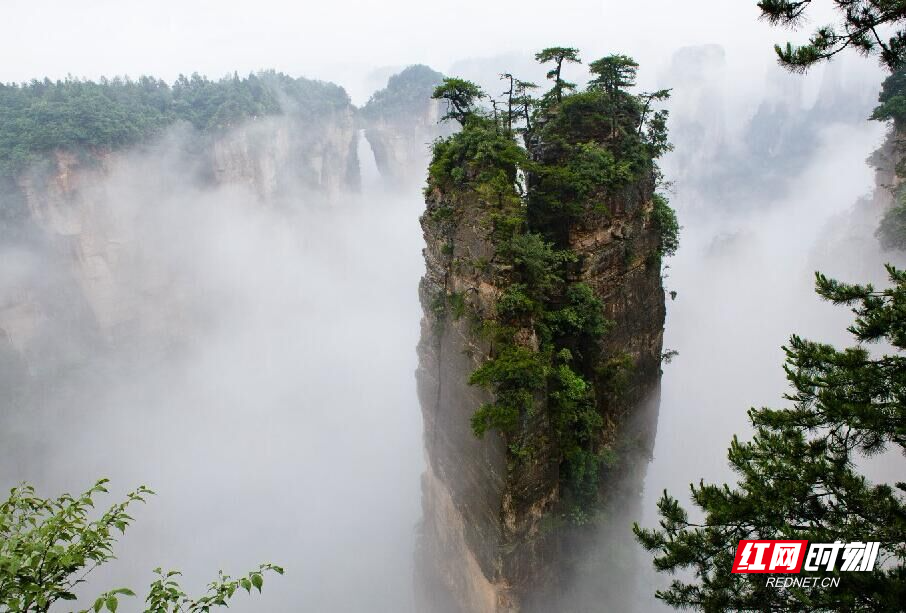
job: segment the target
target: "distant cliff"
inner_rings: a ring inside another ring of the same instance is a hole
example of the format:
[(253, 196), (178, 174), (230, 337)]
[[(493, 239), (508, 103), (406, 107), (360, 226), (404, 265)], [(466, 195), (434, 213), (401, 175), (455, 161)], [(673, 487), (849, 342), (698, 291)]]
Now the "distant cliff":
[[(343, 88), (330, 83), (290, 77), (271, 71), (212, 80), (196, 75), (168, 84), (157, 79), (82, 81), (36, 81), (22, 85), (0, 85), (0, 246), (10, 267), (0, 287), (0, 362), (14, 364), (5, 371), (51, 369), (80, 361), (76, 348), (89, 343), (107, 344), (126, 343), (137, 335), (167, 343), (176, 335), (186, 308), (159, 271), (143, 271), (139, 288), (135, 269), (142, 257), (138, 243), (155, 211), (180, 198), (218, 197), (292, 212), (302, 207), (326, 204), (338, 205), (360, 189), (359, 147), (362, 127), (368, 125), (383, 176), (391, 184), (400, 179), (418, 156), (426, 157), (436, 126), (436, 102), (429, 99), (437, 74), (426, 67), (415, 67), (394, 78), (363, 111), (354, 107)], [(155, 296), (153, 308), (145, 297)]]
[(876, 188), (870, 200), (875, 209), (881, 208), (881, 220), (876, 233), (884, 249), (906, 251), (906, 189), (903, 179), (906, 174), (906, 70), (901, 68), (892, 74), (884, 81), (878, 100), (879, 104), (874, 110), (871, 119), (888, 122), (890, 127), (887, 137), (881, 147), (870, 157), (869, 162), (876, 170)]
[(808, 166), (815, 162), (815, 151), (821, 147), (828, 128), (835, 125), (861, 126), (870, 112), (875, 76), (872, 72), (856, 70), (836, 62), (827, 65), (824, 72), (811, 78), (821, 80), (813, 100), (805, 79), (772, 66), (765, 77), (751, 75), (738, 87), (723, 48), (718, 45), (701, 45), (678, 49), (663, 72), (665, 85), (673, 88), (677, 95), (671, 106), (671, 136), (678, 148), (663, 164), (686, 202), (693, 208), (717, 202), (722, 209), (743, 210), (762, 207), (768, 202), (783, 198)]
[(441, 105), (430, 97), (434, 88), (442, 82), (443, 75), (423, 65), (413, 65), (390, 78), (386, 87), (374, 93), (365, 106), (360, 110), (366, 138), (373, 152), (378, 169), (387, 180), (396, 184), (420, 182), (424, 179), (423, 170), (429, 156), (431, 142), (439, 136), (449, 134), (449, 127), (440, 125)]
[(422, 222), (426, 243), (426, 272), (419, 290), (424, 312), (419, 350), (418, 389), (423, 412), (428, 467), (423, 478), (423, 522), (417, 567), (420, 607), (428, 611), (482, 612), (567, 610), (566, 588), (575, 580), (608, 501), (622, 489), (628, 445), (646, 448), (651, 438), (626, 445), (623, 428), (646, 396), (656, 391), (659, 380), (665, 310), (660, 258), (675, 249), (676, 221), (665, 200), (655, 192), (658, 173), (654, 160), (666, 147), (662, 110), (649, 116), (647, 102), (616, 87), (592, 86), (585, 92), (534, 101), (521, 130), (527, 147), (519, 147), (512, 134), (513, 115), (489, 116), (476, 109), (462, 117), (462, 131), (434, 145)]

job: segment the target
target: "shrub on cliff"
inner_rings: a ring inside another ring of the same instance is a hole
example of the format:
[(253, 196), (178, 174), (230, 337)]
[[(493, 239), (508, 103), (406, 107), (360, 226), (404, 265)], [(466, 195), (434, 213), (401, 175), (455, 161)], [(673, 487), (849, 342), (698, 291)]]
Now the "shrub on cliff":
[[(602, 337), (612, 325), (604, 317), (604, 306), (589, 286), (577, 278), (578, 255), (569, 248), (569, 231), (584, 217), (607, 217), (616, 203), (632, 202), (640, 218), (648, 211), (637, 195), (653, 192), (659, 179), (655, 159), (670, 147), (666, 139), (666, 112), (651, 108), (667, 97), (667, 91), (635, 95), (626, 90), (634, 84), (636, 63), (623, 55), (608, 56), (591, 64), (597, 77), (584, 92), (565, 79), (564, 67), (579, 60), (577, 49), (553, 46), (538, 53), (536, 59), (552, 66), (548, 74), (553, 89), (536, 99), (528, 93), (536, 87), (507, 73), (500, 76), (509, 84), (502, 100), (488, 98), (474, 83), (450, 77), (435, 89), (434, 97), (447, 103), (446, 117), (459, 122), (461, 130), (434, 143), (426, 192), (438, 193), (451, 215), (458, 206), (478, 207), (480, 218), (469, 220), (486, 229), (495, 254), (485, 270), (495, 276), (493, 283), (501, 289), (493, 315), (478, 314), (490, 346), (490, 358), (473, 372), (469, 382), (492, 391), (494, 399), (477, 408), (470, 423), (477, 437), (497, 429), (506, 440), (513, 469), (531, 460), (543, 437), (555, 436), (561, 482), (561, 512), (581, 523), (587, 520), (598, 496), (599, 469), (610, 455), (603, 443), (605, 401), (613, 395), (608, 378), (601, 375), (616, 358), (602, 355)], [(650, 222), (659, 237), (659, 255), (671, 254), (676, 249), (678, 225), (665, 198), (656, 197)], [(545, 410), (550, 431), (539, 435), (526, 427), (539, 410)]]

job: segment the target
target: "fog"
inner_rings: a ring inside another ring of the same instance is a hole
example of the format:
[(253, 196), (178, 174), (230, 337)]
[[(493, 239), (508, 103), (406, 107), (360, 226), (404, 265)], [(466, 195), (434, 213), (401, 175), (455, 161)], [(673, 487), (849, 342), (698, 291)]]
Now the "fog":
[[(107, 314), (124, 325), (105, 330), (98, 326), (60, 247), (38, 240), (0, 243), (0, 307), (27, 287), (49, 306), (28, 370), (0, 372), (0, 487), (29, 480), (45, 495), (84, 489), (100, 476), (111, 477), (113, 498), (142, 483), (156, 490), (117, 547), (118, 560), (92, 574), (85, 596), (123, 584), (141, 590), (155, 566), (184, 570), (186, 587), (198, 592), (219, 568), (237, 574), (268, 560), (286, 567), (286, 577), (267, 577), (262, 597), (236, 599), (234, 611), (413, 611), (413, 551), (421, 511), (422, 427), (414, 377), (421, 310), (416, 290), (423, 270), (420, 184), (389, 189), (381, 182), (364, 138), (358, 143), (362, 191), (330, 197), (299, 187), (276, 202), (263, 202), (251, 187), (202, 184), (180, 154), (189, 136), (175, 128), (151, 147), (121, 155), (91, 190), (91, 223), (123, 241), (113, 286), (103, 286), (104, 302), (123, 312)], [(576, 44), (588, 58), (619, 50), (640, 59), (642, 88), (673, 87), (671, 127), (676, 150), (662, 163), (683, 228), (680, 252), (666, 262), (665, 286), (677, 296), (669, 301), (664, 348), (680, 352), (664, 369), (660, 401), (648, 414), (657, 426), (652, 457), (640, 467), (639, 491), (598, 539), (600, 555), (632, 555), (638, 579), (633, 589), (602, 581), (573, 588), (591, 606), (607, 610), (617, 589), (640, 611), (654, 610), (653, 588), (666, 584), (628, 537), (631, 521), (656, 524), (656, 501), (665, 488), (685, 500), (690, 482), (733, 479), (725, 458), (731, 436), (748, 434), (746, 411), (751, 406), (783, 406), (782, 346), (791, 333), (844, 345), (850, 313), (821, 301), (812, 293), (815, 269), (853, 281), (883, 280), (883, 261), (903, 262), (903, 254), (881, 253), (873, 236), (880, 212), (866, 200), (875, 183), (866, 159), (883, 141), (886, 127), (867, 121), (882, 75), (870, 61), (845, 57), (835, 66), (792, 78), (772, 65), (771, 44), (789, 35), (758, 22), (755, 3), (564, 2), (550, 19), (515, 3), (430, 5), (424, 3), (308, 5), (167, 2), (147, 16), (121, 1), (80, 6), (30, 1), (3, 7), (17, 25), (0, 39), (0, 52), (20, 60), (0, 67), (0, 80), (149, 73), (168, 78), (195, 70), (213, 75), (269, 67), (341, 83), (359, 104), (398, 67), (417, 62), (482, 82), (492, 92), (499, 72), (544, 81), (530, 54), (549, 43)], [(871, 466), (874, 475), (902, 472), (902, 458), (883, 458)], [(643, 25), (638, 14), (657, 15)], [(33, 44), (45, 34), (52, 44)]]
[[(143, 483), (156, 491), (116, 550), (119, 560), (94, 574), (87, 595), (119, 585), (146, 586), (156, 565), (184, 570), (187, 586), (197, 591), (221, 569), (239, 573), (267, 560), (285, 566), (288, 577), (269, 580), (260, 602), (238, 599), (237, 610), (296, 611), (412, 610), (411, 570), (422, 466), (421, 428), (413, 377), (420, 311), (415, 288), (422, 271), (418, 217), (422, 204), (418, 189), (396, 196), (366, 183), (368, 193), (328, 205), (312, 195), (299, 194), (289, 210), (261, 203), (250, 189), (199, 187), (174, 152), (182, 135), (173, 135), (157, 148), (118, 159), (103, 183), (92, 187), (93, 215), (132, 234), (116, 277), (127, 282), (111, 289), (110, 304), (139, 304), (138, 331), (112, 340), (112, 348), (91, 338), (89, 322), (49, 321), (50, 355), (65, 350), (70, 364), (55, 370), (36, 360), (21, 404), (4, 393), (0, 425), (0, 484), (5, 488), (25, 479), (47, 494), (84, 489), (101, 476), (112, 478), (114, 496)], [(10, 266), (16, 262), (16, 287), (40, 285), (42, 276), (65, 278), (70, 265), (48, 248), (13, 249), (3, 245), (1, 278), (11, 279)]]
[[(792, 334), (842, 347), (856, 344), (846, 329), (854, 319), (849, 309), (824, 302), (814, 292), (814, 272), (819, 271), (844, 281), (888, 285), (883, 263), (904, 264), (903, 253), (881, 251), (874, 234), (882, 210), (870, 199), (876, 180), (865, 159), (883, 143), (886, 127), (870, 122), (836, 122), (812, 108), (817, 117), (816, 145), (799, 171), (789, 174), (779, 191), (751, 176), (753, 191), (744, 203), (723, 200), (710, 194), (677, 186), (673, 199), (683, 226), (681, 248), (665, 269), (665, 288), (678, 294), (668, 305), (664, 348), (680, 352), (664, 369), (654, 452), (644, 483), (641, 524), (651, 527), (658, 522), (656, 504), (665, 489), (685, 503), (693, 518), (700, 515), (690, 502), (688, 484), (700, 482), (734, 483), (736, 478), (725, 456), (734, 433), (744, 440), (752, 433), (746, 411), (751, 407), (789, 407), (782, 395), (790, 390), (783, 369), (783, 347)], [(903, 457), (892, 453), (866, 462), (869, 477), (894, 481), (906, 468)], [(649, 571), (642, 573), (638, 611), (668, 609), (644, 600), (656, 586), (666, 587), (671, 579)], [(668, 177), (682, 154), (678, 147), (674, 159), (665, 160)], [(694, 166), (686, 171), (691, 182), (699, 171)], [(763, 165), (764, 160), (751, 160), (752, 166)]]
[[(758, 20), (757, 3), (695, 0), (680, 3), (661, 0), (565, 0), (551, 7), (510, 0), (489, 3), (478, 0), (438, 3), (398, 0), (388, 4), (357, 0), (287, 3), (276, 0), (180, 0), (160, 0), (153, 11), (141, 10), (134, 3), (109, 0), (73, 3), (50, 0), (10, 0), (4, 3), (3, 16), (11, 26), (0, 39), (0, 55), (17, 60), (0, 65), (0, 81), (19, 81), (43, 77), (62, 78), (69, 74), (86, 77), (151, 74), (168, 80), (196, 71), (212, 76), (270, 68), (337, 82), (348, 90), (358, 105), (386, 78), (387, 67), (397, 68), (422, 62), (446, 73), (463, 58), (492, 58), (513, 53), (527, 59), (540, 48), (560, 43), (579, 47), (589, 59), (616, 52), (631, 54), (645, 66), (655, 65), (681, 46), (708, 43), (723, 44), (743, 75), (758, 73), (773, 62), (769, 46), (790, 36)], [(833, 9), (822, 2), (811, 9), (816, 23), (828, 22)], [(497, 74), (502, 67), (496, 63), (489, 74)]]

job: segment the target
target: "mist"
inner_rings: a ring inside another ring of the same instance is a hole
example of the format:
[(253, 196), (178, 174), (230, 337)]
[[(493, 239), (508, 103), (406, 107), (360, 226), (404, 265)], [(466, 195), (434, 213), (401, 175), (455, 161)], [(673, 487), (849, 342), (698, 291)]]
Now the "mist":
[[(72, 310), (91, 308), (54, 295), (52, 302), (71, 312), (44, 324), (49, 346), (32, 360), (28, 389), (15, 396), (4, 394), (0, 425), (0, 483), (5, 489), (24, 479), (46, 494), (84, 490), (98, 477), (111, 477), (113, 498), (142, 483), (156, 491), (117, 548), (118, 562), (92, 576), (88, 597), (102, 587), (148, 585), (154, 565), (183, 570), (187, 586), (198, 591), (221, 569), (239, 574), (266, 560), (286, 566), (287, 579), (268, 581), (263, 599), (254, 607), (273, 611), (310, 610), (411, 610), (411, 568), (416, 524), (420, 515), (418, 478), (423, 466), (419, 415), (413, 377), (420, 311), (415, 288), (422, 270), (418, 218), (422, 205), (418, 190), (393, 195), (372, 184), (366, 195), (347, 194), (337, 203), (297, 191), (283, 207), (261, 202), (254, 191), (240, 186), (203, 187), (180, 162), (182, 134), (172, 132), (151, 150), (121, 156), (98, 185), (89, 186), (93, 219), (80, 219), (83, 228), (102, 227), (126, 245), (104, 303), (132, 313), (109, 343), (91, 333), (90, 316), (71, 318)], [(56, 293), (73, 284), (69, 262), (49, 245), (5, 246), (1, 278), (16, 281), (4, 293), (5, 302), (15, 297), (14, 289), (41, 287), (49, 275)], [(68, 363), (54, 369), (48, 354)]]
[[(640, 441), (623, 470), (618, 500), (608, 502), (589, 562), (592, 569), (611, 568), (614, 575), (579, 576), (563, 597), (568, 610), (673, 611), (653, 597), (656, 589), (666, 589), (675, 577), (655, 573), (649, 555), (633, 540), (632, 524), (655, 527), (660, 519), (656, 505), (665, 490), (680, 501), (694, 520), (702, 518), (689, 493), (690, 483), (736, 483), (726, 454), (734, 434), (745, 441), (753, 434), (746, 411), (752, 407), (788, 407), (783, 347), (793, 334), (842, 347), (856, 344), (846, 329), (853, 321), (851, 310), (822, 301), (814, 291), (816, 270), (839, 280), (887, 287), (886, 263), (902, 266), (906, 260), (902, 252), (882, 250), (875, 235), (888, 187), (879, 183), (869, 159), (884, 144), (888, 126), (866, 120), (874, 106), (877, 74), (873, 67), (845, 61), (804, 77), (769, 69), (757, 83), (740, 83), (721, 46), (703, 45), (679, 48), (658, 72), (658, 86), (674, 85), (671, 103), (671, 140), (677, 147), (661, 161), (670, 198), (682, 225), (681, 244), (675, 256), (666, 260), (663, 272), (668, 305), (663, 350), (678, 353), (664, 363), (660, 389), (638, 407), (622, 437)], [(894, 451), (874, 458), (861, 459), (868, 478), (894, 482), (906, 469), (906, 460)]]
[[(286, 576), (267, 578), (263, 596), (230, 604), (238, 611), (414, 611), (413, 557), (421, 514), (422, 420), (415, 389), (424, 239), (417, 219), (425, 208), (420, 182), (390, 185), (380, 177), (367, 141), (359, 134), (356, 151), (361, 187), (325, 193), (299, 183), (270, 199), (250, 184), (203, 181), (189, 151), (193, 134), (177, 125), (153, 143), (121, 153), (80, 188), (92, 205), (59, 225), (99, 229), (115, 263), (81, 262), (96, 274), (91, 297), (73, 271), (72, 252), (37, 231), (0, 242), (0, 316), (15, 319), (23, 294), (41, 306), (36, 326), (15, 332), (27, 341), (23, 360), (0, 359), (0, 488), (28, 481), (43, 495), (82, 491), (102, 476), (112, 479), (110, 502), (142, 483), (156, 491), (119, 542), (116, 561), (95, 572), (79, 594), (88, 599), (106, 588), (147, 586), (155, 566), (183, 570), (186, 591), (199, 593), (219, 569), (238, 575), (266, 560), (286, 567)], [(675, 150), (662, 164), (683, 229), (679, 253), (666, 261), (667, 317), (664, 348), (679, 353), (663, 370), (661, 387), (633, 426), (652, 431), (654, 444), (637, 458), (635, 491), (597, 537), (597, 556), (624, 555), (638, 579), (632, 587), (595, 577), (572, 586), (576, 601), (591, 610), (658, 610), (652, 593), (670, 579), (656, 575), (631, 537), (631, 523), (657, 524), (656, 501), (665, 489), (688, 503), (688, 483), (733, 481), (725, 453), (733, 435), (749, 436), (748, 407), (784, 405), (783, 345), (791, 334), (848, 345), (849, 312), (820, 301), (812, 290), (815, 270), (850, 281), (884, 281), (883, 262), (904, 263), (903, 254), (881, 252), (873, 235), (881, 212), (869, 203), (876, 176), (865, 160), (884, 142), (885, 126), (868, 120), (882, 76), (872, 63), (851, 57), (801, 78), (773, 67), (770, 44), (786, 35), (756, 22), (757, 8), (702, 1), (685, 10), (719, 10), (720, 29), (701, 19), (677, 35), (678, 7), (663, 8), (662, 18), (641, 25), (621, 3), (568, 2), (555, 21), (524, 17), (510, 5), (479, 8), (517, 19), (505, 44), (490, 19), (478, 19), (463, 40), (456, 32), (468, 25), (454, 8), (415, 5), (384, 15), (385, 7), (356, 2), (357, 11), (327, 7), (316, 20), (307, 7), (246, 12), (241, 5), (195, 2), (140, 19), (123, 7), (52, 7), (56, 51), (38, 49), (0, 70), (0, 79), (154, 73), (167, 79), (196, 70), (213, 75), (271, 67), (341, 83), (359, 105), (399, 67), (421, 61), (494, 90), (504, 69), (542, 84), (544, 71), (531, 61), (531, 52), (558, 41), (584, 47), (589, 58), (617, 51), (634, 55), (641, 62), (640, 88), (673, 87), (671, 126)], [(35, 35), (41, 3), (13, 3), (9, 13), (28, 25), (0, 41), (8, 56)], [(902, 458), (883, 457), (869, 466), (878, 475), (902, 473)], [(123, 10), (130, 15), (110, 40), (97, 33)], [(85, 34), (65, 26), (76, 14), (90, 23)], [(423, 178), (427, 156), (406, 173)], [(140, 603), (125, 601), (122, 610), (137, 610)]]
[[(884, 264), (904, 265), (903, 253), (882, 251), (874, 234), (882, 212), (871, 202), (876, 179), (866, 160), (883, 142), (887, 127), (872, 122), (834, 121), (819, 113), (815, 147), (800, 170), (788, 174), (789, 166), (772, 169), (787, 173), (781, 190), (762, 183), (745, 202), (722, 200), (720, 191), (709, 193), (677, 186), (673, 201), (683, 224), (682, 245), (666, 270), (666, 290), (678, 292), (668, 305), (664, 347), (679, 354), (664, 366), (656, 438), (644, 485), (641, 524), (648, 527), (658, 525), (657, 501), (666, 489), (697, 517), (689, 495), (689, 485), (705, 482), (734, 484), (736, 478), (727, 460), (728, 445), (735, 434), (745, 441), (752, 435), (746, 411), (752, 407), (789, 407), (783, 396), (790, 388), (782, 368), (785, 356), (782, 349), (792, 334), (842, 347), (856, 344), (846, 329), (854, 319), (849, 309), (824, 302), (814, 291), (815, 271), (844, 281), (888, 286)], [(903, 457), (891, 452), (866, 463), (870, 478), (891, 480), (906, 469)], [(666, 588), (670, 580), (642, 569), (643, 596), (638, 610), (670, 609), (643, 599), (657, 587)], [(866, 105), (861, 114), (867, 118), (871, 107)], [(666, 160), (667, 169), (678, 160)], [(698, 173), (691, 169), (690, 180)], [(675, 157), (683, 155), (679, 146)]]

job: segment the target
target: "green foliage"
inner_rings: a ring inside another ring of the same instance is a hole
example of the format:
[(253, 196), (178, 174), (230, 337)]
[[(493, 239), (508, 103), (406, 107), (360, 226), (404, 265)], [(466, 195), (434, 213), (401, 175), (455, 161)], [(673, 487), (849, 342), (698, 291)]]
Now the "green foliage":
[[(576, 260), (572, 252), (555, 249), (538, 234), (529, 233), (514, 237), (503, 251), (512, 267), (512, 283), (506, 287), (497, 302), (497, 317), (511, 325), (497, 328), (495, 339), (500, 348), (498, 354), (473, 373), (469, 383), (481, 385), (495, 393), (495, 402), (483, 405), (472, 417), (472, 429), (481, 437), (489, 428), (516, 435), (522, 415), (531, 414), (540, 394), (545, 394), (553, 428), (561, 455), (561, 468), (564, 480), (564, 505), (578, 511), (592, 504), (597, 497), (597, 481), (601, 459), (596, 437), (604, 423), (595, 406), (593, 386), (575, 369), (574, 364), (582, 364), (582, 358), (597, 358), (598, 342), (610, 325), (603, 315), (603, 305), (588, 285), (580, 282), (565, 283), (566, 268)], [(532, 327), (542, 343), (538, 351), (516, 344), (516, 328)], [(575, 516), (588, 518), (583, 512)]]
[(520, 416), (532, 411), (535, 393), (544, 389), (547, 371), (546, 359), (542, 353), (517, 345), (507, 345), (499, 353), (472, 373), (469, 380), (470, 384), (481, 386), (494, 392), (496, 397), (494, 403), (482, 405), (473, 415), (471, 423), (475, 435), (481, 437), (490, 429), (497, 429), (504, 432), (512, 432), (518, 425)]
[(514, 267), (515, 277), (525, 285), (527, 293), (538, 300), (544, 300), (563, 283), (563, 276), (562, 265), (569, 262), (575, 261), (575, 255), (568, 251), (555, 249), (551, 243), (545, 241), (539, 234), (533, 233), (515, 235), (504, 248), (504, 255), (508, 257)]
[(584, 142), (594, 141), (609, 148), (616, 157), (622, 157), (629, 149), (631, 145), (639, 143), (638, 126), (641, 114), (641, 105), (636, 97), (623, 91), (618, 91), (611, 95), (600, 89), (592, 89), (566, 97), (557, 108), (557, 112), (546, 123), (541, 136), (547, 142), (559, 144), (576, 144)]
[[(906, 17), (906, 3), (902, 0), (844, 0), (833, 2), (840, 18), (838, 23), (819, 27), (806, 44), (795, 46), (790, 43), (774, 46), (780, 64), (792, 71), (803, 72), (816, 63), (829, 59), (846, 48), (853, 48), (865, 55), (877, 55), (883, 64), (892, 70), (901, 66), (906, 55), (906, 33), (903, 28)], [(805, 19), (812, 0), (761, 0), (757, 4), (764, 18), (773, 25), (798, 28)], [(886, 40), (882, 39), (881, 34), (892, 28), (892, 32)]]
[(561, 162), (537, 166), (533, 173), (534, 183), (530, 201), (530, 211), (537, 224), (549, 229), (550, 236), (554, 238), (576, 219), (589, 210), (608, 212), (604, 201), (631, 183), (636, 177), (631, 161), (617, 156), (609, 149), (595, 142), (586, 142), (573, 145), (560, 143)]
[(113, 559), (114, 530), (123, 533), (133, 519), (127, 512), (130, 506), (145, 499), (152, 492), (143, 486), (129, 493), (124, 501), (113, 506), (95, 520), (90, 517), (96, 495), (106, 492), (106, 480), (101, 480), (83, 494), (76, 496), (65, 494), (56, 499), (39, 499), (31, 486), (25, 485), (12, 489), (9, 498), (0, 505), (0, 605), (8, 611), (45, 611), (58, 600), (75, 600), (75, 587), (84, 581), (80, 573)]
[(435, 223), (441, 224), (453, 219), (454, 215), (454, 208), (446, 204), (442, 204), (431, 209), (428, 214), (430, 220)]
[[(106, 492), (107, 479), (99, 481), (85, 493), (75, 496), (64, 494), (54, 499), (39, 498), (31, 486), (23, 485), (11, 490), (9, 498), (0, 505), (0, 609), (11, 613), (46, 612), (57, 602), (77, 600), (76, 590), (93, 570), (114, 559), (113, 552), (117, 532), (123, 534), (133, 520), (127, 510), (136, 503), (143, 502), (152, 491), (143, 486), (128, 494), (123, 502), (117, 503), (93, 519), (96, 496)], [(204, 613), (216, 606), (224, 606), (239, 586), (253, 586), (260, 591), (263, 571), (272, 571), (282, 574), (283, 570), (277, 566), (266, 564), (237, 582), (222, 574), (210, 587), (208, 594), (198, 599), (189, 599), (174, 581), (175, 572), (164, 574), (157, 570), (160, 579), (152, 584), (146, 602), (146, 612), (161, 613)], [(95, 599), (90, 610), (96, 613), (102, 610), (116, 613), (121, 596), (136, 596), (129, 588), (118, 588), (104, 593)]]
[(879, 104), (873, 111), (870, 119), (881, 121), (893, 120), (895, 128), (902, 129), (906, 120), (906, 70), (900, 67), (887, 77), (882, 84), (878, 99)]
[[(208, 584), (206, 593), (198, 597), (191, 597), (184, 592), (176, 579), (181, 573), (174, 571), (163, 572), (160, 568), (155, 569), (156, 579), (151, 585), (145, 604), (145, 613), (206, 613), (217, 607), (229, 607), (228, 602), (240, 588), (250, 594), (253, 588), (260, 593), (262, 590), (265, 572), (272, 572), (283, 575), (283, 568), (272, 564), (261, 564), (259, 568), (235, 579), (220, 572), (217, 579)], [(109, 607), (109, 596), (106, 596), (107, 609), (115, 613), (115, 609)], [(95, 602), (94, 609), (95, 613), (99, 611), (99, 599)]]
[(177, 121), (186, 121), (200, 131), (211, 132), (222, 130), (248, 118), (285, 113), (316, 117), (350, 105), (349, 98), (340, 86), (300, 78), (296, 79), (269, 70), (241, 78), (236, 75), (213, 81), (194, 73), (191, 77), (180, 76), (172, 86), (151, 77), (142, 77), (135, 81), (118, 78), (96, 82), (71, 79), (53, 82), (47, 79), (20, 85), (0, 85), (0, 175), (12, 175), (54, 149), (117, 149), (149, 139)]
[(631, 380), (632, 375), (635, 369), (635, 364), (631, 355), (624, 352), (608, 357), (597, 364), (595, 371), (602, 392), (617, 398), (622, 397), (626, 392)]
[(531, 169), (534, 182), (528, 198), (528, 215), (532, 222), (549, 230), (548, 236), (558, 241), (570, 223), (587, 211), (607, 212), (607, 201), (620, 196), (625, 188), (656, 174), (655, 160), (671, 148), (667, 138), (667, 111), (650, 112), (653, 104), (670, 96), (667, 90), (635, 96), (619, 89), (609, 91), (599, 87), (565, 97), (539, 131), (539, 138), (546, 143), (549, 158)]
[(485, 95), (480, 87), (471, 81), (458, 78), (444, 78), (442, 83), (435, 87), (431, 97), (434, 99), (445, 100), (448, 106), (447, 111), (442, 119), (453, 119), (464, 125), (469, 117), (475, 115), (475, 104)]
[(516, 184), (520, 167), (525, 164), (527, 157), (525, 151), (510, 137), (499, 132), (489, 119), (478, 116), (470, 116), (462, 130), (447, 138), (434, 141), (433, 155), (428, 174), (428, 189), (438, 189), (444, 192), (452, 192), (467, 187), (474, 189), (487, 201), (501, 207), (521, 205)]
[(466, 308), (465, 294), (462, 292), (452, 292), (448, 297), (451, 313), (454, 320), (458, 320), (465, 314)]
[(595, 76), (589, 83), (589, 88), (601, 88), (611, 94), (635, 85), (638, 63), (630, 57), (625, 55), (610, 55), (592, 62), (589, 66), (590, 72)]
[[(879, 104), (874, 110), (870, 119), (881, 121), (892, 121), (894, 129), (897, 133), (902, 132), (906, 124), (906, 70), (901, 66), (884, 80), (879, 97)], [(906, 189), (901, 185), (894, 194), (894, 203), (884, 214), (879, 224), (876, 234), (883, 248), (892, 249), (906, 250)], [(897, 176), (903, 177), (902, 159), (895, 169)], [(894, 147), (901, 148), (902, 144), (897, 141)]]
[(423, 113), (425, 101), (431, 98), (435, 90), (443, 81), (443, 75), (427, 66), (418, 64), (410, 66), (390, 77), (386, 87), (374, 93), (362, 109), (363, 116), (369, 119), (384, 118), (399, 121), (410, 121), (413, 116)]
[(529, 286), (522, 283), (514, 283), (507, 286), (498, 299), (496, 305), (498, 315), (503, 319), (508, 321), (519, 320), (525, 317), (536, 317), (542, 313), (543, 304), (529, 295)]
[(666, 198), (659, 194), (655, 194), (653, 198), (653, 207), (651, 215), (651, 223), (658, 232), (660, 239), (659, 256), (669, 256), (674, 254), (679, 246), (679, 232), (680, 228), (675, 211), (670, 207)]
[[(656, 552), (653, 565), (661, 572), (691, 571), (687, 581), (677, 579), (656, 597), (675, 607), (714, 611), (737, 610), (899, 610), (906, 599), (906, 484), (872, 483), (857, 471), (859, 457), (881, 453), (891, 447), (902, 454), (906, 447), (906, 272), (888, 267), (891, 287), (880, 291), (869, 285), (850, 285), (816, 275), (817, 294), (836, 304), (854, 306), (855, 321), (849, 328), (859, 345), (842, 350), (793, 336), (786, 348), (785, 372), (793, 391), (786, 396), (794, 405), (787, 409), (751, 409), (748, 414), (756, 433), (749, 443), (733, 439), (727, 456), (740, 479), (735, 487), (702, 483), (691, 487), (693, 502), (705, 513), (703, 522), (692, 522), (677, 500), (666, 492), (658, 504), (662, 519), (660, 529), (633, 528), (644, 548)], [(739, 539), (803, 539), (813, 542), (880, 540), (882, 549), (874, 572), (847, 573), (838, 587), (830, 590), (765, 589), (763, 577), (729, 573)], [(885, 342), (892, 352), (877, 356), (866, 349), (864, 343)]]
[(612, 323), (604, 317), (603, 304), (595, 295), (591, 287), (584, 283), (576, 282), (568, 286), (565, 293), (565, 304), (557, 309), (548, 311), (544, 317), (544, 322), (547, 326), (551, 338), (564, 339), (571, 339), (574, 347), (594, 348), (598, 339), (604, 335), (611, 327)]
[[(531, 458), (539, 437), (553, 436), (559, 453), (562, 511), (576, 523), (586, 522), (597, 496), (598, 476), (608, 450), (603, 447), (603, 404), (616, 395), (597, 398), (597, 387), (610, 394), (609, 384), (632, 371), (612, 365), (613, 377), (602, 376), (599, 369), (615, 359), (601, 354), (601, 338), (611, 328), (602, 304), (591, 287), (576, 278), (580, 267), (576, 253), (565, 248), (570, 227), (584, 215), (610, 215), (610, 206), (620, 198), (634, 198), (633, 186), (650, 186), (656, 183), (657, 170), (654, 159), (670, 147), (666, 139), (666, 112), (651, 108), (668, 97), (668, 90), (635, 96), (624, 90), (633, 85), (637, 64), (627, 56), (610, 56), (592, 64), (599, 77), (587, 91), (571, 93), (575, 85), (562, 80), (563, 63), (578, 62), (578, 51), (560, 46), (543, 50), (535, 58), (554, 65), (548, 75), (555, 87), (539, 101), (528, 94), (535, 86), (506, 73), (500, 76), (509, 84), (502, 101), (493, 101), (492, 115), (475, 105), (481, 92), (468, 82), (448, 78), (434, 96), (451, 101), (448, 117), (460, 121), (461, 131), (434, 143), (427, 190), (438, 191), (452, 210), (462, 202), (476, 203), (482, 214), (479, 221), (496, 249), (493, 270), (502, 289), (496, 303), (495, 316), (480, 322), (492, 349), (492, 357), (473, 372), (469, 382), (493, 392), (494, 400), (477, 408), (470, 423), (477, 437), (495, 429), (505, 437), (512, 466)], [(677, 225), (671, 208), (661, 199), (655, 215), (664, 255), (675, 250)], [(528, 431), (528, 419), (538, 407), (545, 407), (552, 431), (541, 434)], [(520, 133), (532, 156), (515, 139)], [(454, 218), (455, 210), (444, 211), (444, 219)]]
[(885, 212), (880, 221), (876, 234), (883, 248), (888, 249), (906, 250), (906, 190), (900, 190), (897, 195), (894, 204)]
[(566, 494), (567, 505), (587, 509), (597, 500), (598, 479), (601, 457), (597, 450), (597, 437), (604, 422), (595, 405), (593, 388), (585, 379), (571, 368), (572, 355), (564, 348), (557, 355), (559, 364), (553, 368), (548, 398), (551, 411), (552, 422), (563, 458), (563, 464), (568, 486)]
[(576, 85), (562, 79), (562, 68), (564, 63), (581, 63), (578, 54), (578, 49), (567, 47), (550, 47), (542, 50), (535, 55), (535, 60), (542, 64), (552, 62), (555, 66), (546, 74), (547, 78), (554, 81), (553, 89), (544, 96), (549, 100), (561, 101), (564, 93), (575, 89)]

